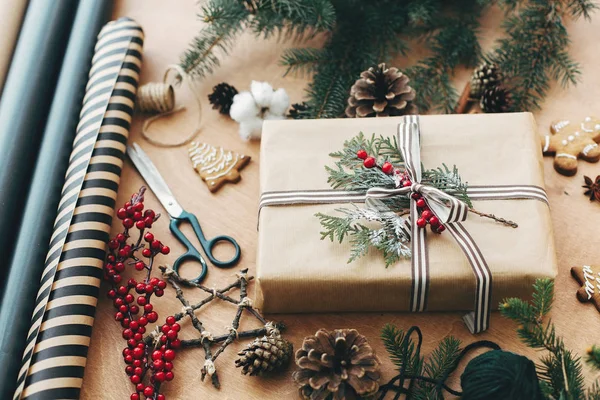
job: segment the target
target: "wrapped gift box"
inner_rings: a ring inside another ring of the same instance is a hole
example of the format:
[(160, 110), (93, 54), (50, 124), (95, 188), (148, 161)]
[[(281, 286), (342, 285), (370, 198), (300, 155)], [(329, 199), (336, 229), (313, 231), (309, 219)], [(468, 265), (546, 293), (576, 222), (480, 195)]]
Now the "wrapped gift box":
[[(320, 240), (321, 225), (315, 213), (335, 214), (335, 209), (345, 205), (327, 204), (266, 206), (260, 211), (257, 262), (257, 305), (266, 313), (346, 311), (409, 311), (412, 284), (411, 263), (408, 258), (386, 268), (381, 254), (374, 252), (349, 264), (350, 244)], [(501, 114), (421, 116), (421, 159), (425, 169), (456, 165), (463, 180), (470, 185), (533, 185), (544, 188), (541, 147), (534, 119), (530, 113)], [(474, 201), (474, 209), (518, 222), (519, 227), (515, 229), (472, 214), (463, 224), (478, 245), (492, 273), (492, 306), (495, 310), (502, 298), (515, 296), (530, 298), (532, 285), (537, 278), (556, 276), (556, 259), (549, 205), (543, 202), (530, 199), (512, 200)], [(327, 181), (326, 165), (333, 166), (334, 160), (328, 154), (342, 149), (345, 141), (362, 132), (369, 138), (372, 133), (388, 136), (395, 136), (401, 117), (376, 118), (270, 121), (265, 122), (262, 139), (260, 184), (261, 192), (331, 189)], [(476, 279), (467, 259), (450, 234), (445, 231), (442, 235), (429, 234), (426, 239), (429, 251), (429, 295), (427, 311), (472, 310), (476, 287)]]

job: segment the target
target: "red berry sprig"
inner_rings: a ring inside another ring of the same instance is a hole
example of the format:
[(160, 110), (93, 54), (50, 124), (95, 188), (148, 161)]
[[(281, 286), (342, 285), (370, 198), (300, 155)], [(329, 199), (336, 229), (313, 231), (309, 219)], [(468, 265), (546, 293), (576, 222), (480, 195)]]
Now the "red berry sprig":
[(393, 165), (389, 162), (384, 162), (381, 166), (377, 165), (377, 161), (375, 157), (369, 156), (367, 152), (363, 149), (359, 149), (356, 154), (358, 158), (363, 160), (364, 167), (369, 168), (377, 167), (381, 169), (382, 172), (388, 175), (392, 173), (394, 169)]
[[(442, 233), (446, 228), (433, 213), (429, 208), (420, 193), (412, 193), (412, 198), (416, 200), (416, 205), (420, 212), (420, 217), (416, 220), (417, 227), (424, 228), (429, 224), (433, 233)], [(393, 173), (398, 176), (397, 182), (398, 186), (407, 187), (412, 186), (412, 182), (406, 172), (403, 173), (399, 170), (394, 168), (392, 164), (386, 161), (379, 167), (375, 158), (369, 155), (364, 149), (359, 149), (356, 154), (358, 158), (363, 160), (364, 167), (369, 168), (377, 167), (381, 169), (382, 172), (389, 175)]]
[[(122, 351), (123, 358), (126, 365), (125, 372), (135, 386), (135, 393), (131, 394), (130, 400), (152, 399), (157, 400), (165, 400), (164, 394), (159, 393), (161, 383), (174, 379), (172, 370), (175, 351), (181, 344), (178, 335), (180, 327), (170, 315), (161, 329), (162, 335), (158, 338), (160, 346), (156, 349), (144, 343), (144, 334), (147, 330), (147, 325), (156, 322), (159, 317), (152, 304), (152, 296), (161, 297), (167, 285), (165, 281), (151, 276), (155, 256), (159, 254), (168, 254), (170, 249), (155, 238), (151, 232), (146, 232), (160, 216), (150, 209), (144, 210), (144, 187), (137, 193), (133, 194), (130, 201), (117, 211), (117, 216), (122, 222), (124, 230), (109, 241), (109, 251), (104, 268), (104, 278), (111, 286), (107, 294), (116, 309), (115, 320), (120, 322), (123, 329), (122, 336), (128, 344)], [(126, 269), (126, 265), (132, 265), (136, 271), (147, 271), (145, 278), (140, 281), (130, 277), (126, 284), (121, 284), (123, 279), (122, 274)], [(135, 242), (128, 243), (130, 232), (135, 227), (139, 235)], [(135, 256), (140, 249), (145, 260)], [(144, 384), (144, 378), (150, 370), (150, 378)]]
[(442, 233), (446, 229), (444, 225), (440, 223), (439, 219), (432, 212), (427, 205), (425, 199), (422, 198), (421, 194), (417, 193), (413, 193), (412, 198), (416, 200), (416, 205), (420, 212), (420, 216), (416, 222), (417, 226), (421, 228), (425, 228), (428, 224), (431, 226), (431, 230), (435, 233)]

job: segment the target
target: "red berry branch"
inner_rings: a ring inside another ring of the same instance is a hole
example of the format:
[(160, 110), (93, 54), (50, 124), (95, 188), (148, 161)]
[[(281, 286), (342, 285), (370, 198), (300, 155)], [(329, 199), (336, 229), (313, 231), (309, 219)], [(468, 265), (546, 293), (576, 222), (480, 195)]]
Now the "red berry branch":
[[(375, 157), (369, 156), (365, 150), (361, 149), (357, 151), (357, 157), (363, 160), (363, 164), (365, 168), (378, 168), (387, 175), (394, 174), (396, 178), (396, 187), (410, 187), (412, 183), (407, 173), (395, 168), (390, 162), (386, 161), (380, 166), (378, 165)], [(421, 228), (425, 228), (429, 224), (433, 233), (442, 233), (446, 228), (433, 213), (428, 206), (425, 199), (421, 195), (420, 193), (412, 193), (411, 197), (416, 200), (416, 204), (419, 211), (419, 217), (416, 222), (417, 226)]]
[[(129, 201), (117, 211), (117, 216), (125, 229), (109, 241), (109, 250), (104, 268), (104, 278), (111, 286), (107, 294), (116, 309), (115, 320), (120, 322), (123, 329), (122, 335), (127, 344), (122, 353), (125, 364), (125, 372), (135, 386), (135, 392), (129, 396), (131, 400), (149, 399), (158, 400), (165, 400), (165, 396), (159, 392), (162, 383), (173, 379), (173, 361), (175, 357), (175, 350), (181, 346), (181, 341), (177, 338), (180, 327), (173, 316), (169, 316), (161, 328), (162, 334), (156, 347), (143, 342), (147, 324), (156, 322), (159, 317), (157, 312), (153, 310), (152, 296), (161, 297), (167, 285), (165, 281), (151, 276), (155, 257), (159, 254), (168, 254), (171, 250), (155, 238), (152, 233), (146, 232), (160, 216), (150, 209), (144, 210), (144, 187), (137, 193), (133, 194)], [(137, 271), (147, 271), (142, 280), (130, 278), (126, 284), (122, 284), (122, 274), (128, 265)], [(133, 229), (137, 232), (137, 240), (130, 242)], [(141, 251), (141, 258), (136, 255)]]

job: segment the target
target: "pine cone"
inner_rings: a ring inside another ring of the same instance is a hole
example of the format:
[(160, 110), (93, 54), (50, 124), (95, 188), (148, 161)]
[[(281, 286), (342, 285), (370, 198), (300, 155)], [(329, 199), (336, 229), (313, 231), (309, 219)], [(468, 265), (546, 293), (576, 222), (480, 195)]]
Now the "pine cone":
[(309, 107), (307, 103), (306, 102), (302, 102), (300, 103), (296, 103), (292, 104), (290, 109), (288, 113), (288, 117), (295, 119), (299, 119), (302, 118), (302, 112), (306, 111)]
[(470, 94), (472, 98), (480, 98), (486, 90), (497, 86), (502, 83), (503, 76), (499, 68), (493, 63), (489, 64), (485, 62), (475, 69), (470, 80), (471, 91)]
[(345, 113), (349, 117), (396, 116), (408, 114), (416, 114), (418, 111), (416, 105), (412, 102), (416, 96), (414, 89), (409, 86), (409, 78), (401, 72), (395, 67), (388, 68), (382, 63), (377, 68), (373, 67), (361, 73), (361, 78), (357, 80), (351, 88), (350, 95)]
[(380, 375), (380, 362), (365, 337), (361, 335), (354, 329), (344, 329), (331, 332), (321, 329), (313, 336), (306, 337), (301, 348), (296, 353), (296, 363), (301, 369), (293, 373), (293, 378), (300, 387), (299, 392), (304, 399), (317, 400), (333, 399), (338, 400), (352, 400), (373, 394), (378, 391)]
[(512, 101), (510, 93), (505, 87), (501, 86), (497, 86), (490, 89), (486, 90), (483, 94), (481, 98), (480, 105), (481, 109), (486, 113), (501, 113), (506, 112), (510, 109)]
[(230, 108), (233, 102), (233, 98), (238, 92), (236, 88), (226, 83), (220, 83), (214, 87), (212, 93), (208, 95), (209, 102), (213, 105), (212, 109), (218, 109), (220, 113), (225, 115), (229, 115)]
[(276, 333), (256, 339), (237, 354), (241, 357), (235, 361), (236, 367), (242, 367), (242, 374), (257, 375), (261, 375), (267, 372), (278, 371), (288, 363), (293, 353), (293, 347), (290, 342), (282, 338), (280, 334)]

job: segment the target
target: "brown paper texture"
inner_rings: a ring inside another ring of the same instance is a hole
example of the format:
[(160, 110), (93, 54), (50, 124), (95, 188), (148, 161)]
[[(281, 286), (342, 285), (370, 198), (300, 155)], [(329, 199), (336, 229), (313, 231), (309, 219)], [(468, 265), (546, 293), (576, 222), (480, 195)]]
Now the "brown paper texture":
[[(336, 208), (350, 205), (325, 205), (270, 206), (262, 209), (259, 219), (259, 234), (257, 258), (257, 306), (267, 313), (344, 311), (409, 311), (411, 280), (410, 259), (386, 268), (381, 254), (375, 252), (349, 264), (350, 244), (320, 240), (321, 226), (314, 213), (334, 213)], [(534, 119), (530, 113), (509, 114), (421, 116), (421, 159), (425, 169), (456, 165), (462, 178), (471, 185), (533, 185), (544, 187), (541, 149)], [(517, 222), (519, 227), (514, 229), (472, 214), (464, 224), (484, 255), (493, 276), (492, 305), (495, 310), (502, 298), (516, 296), (529, 299), (533, 282), (540, 277), (555, 278), (557, 270), (553, 234), (549, 206), (537, 200), (488, 200), (473, 202), (475, 209)], [(265, 122), (262, 135), (260, 185), (261, 192), (299, 190), (329, 189), (325, 167), (334, 163), (329, 153), (342, 149), (344, 141), (360, 133), (394, 136), (401, 117), (376, 118), (270, 121)], [(430, 277), (428, 311), (469, 310), (473, 309), (476, 280), (470, 264), (450, 234), (427, 234)]]

